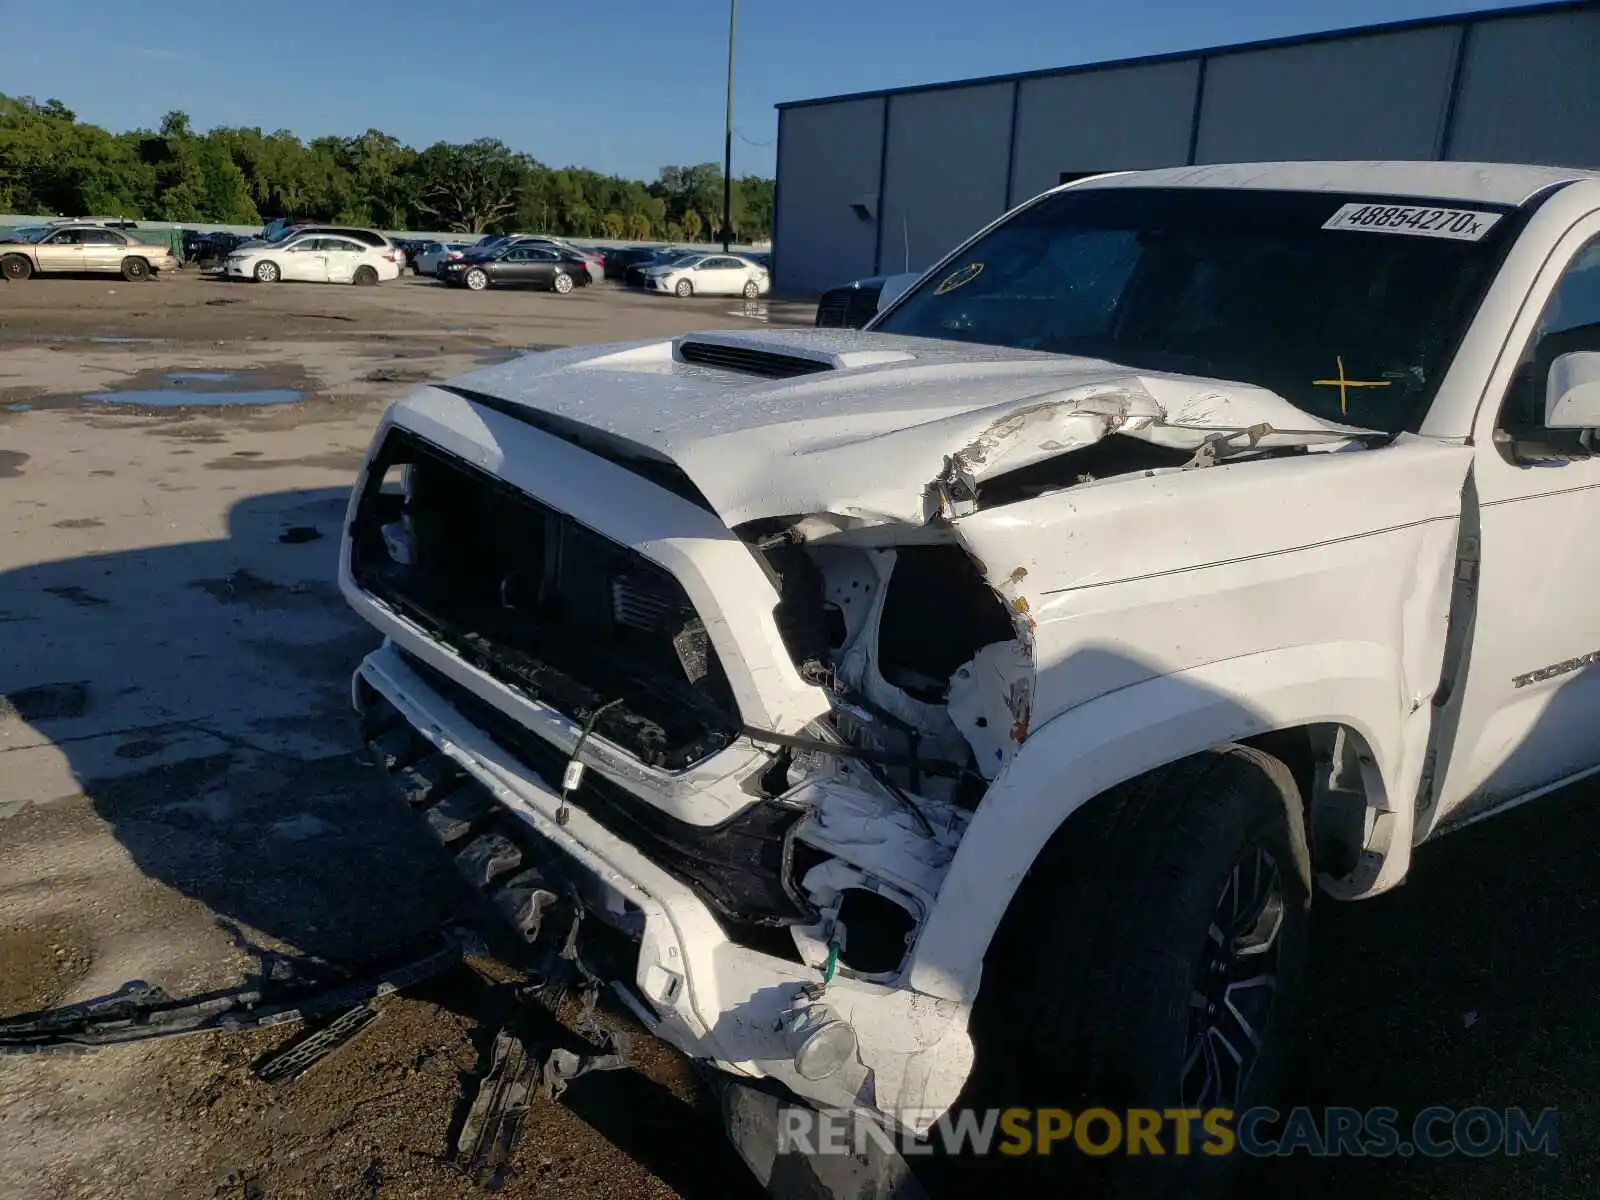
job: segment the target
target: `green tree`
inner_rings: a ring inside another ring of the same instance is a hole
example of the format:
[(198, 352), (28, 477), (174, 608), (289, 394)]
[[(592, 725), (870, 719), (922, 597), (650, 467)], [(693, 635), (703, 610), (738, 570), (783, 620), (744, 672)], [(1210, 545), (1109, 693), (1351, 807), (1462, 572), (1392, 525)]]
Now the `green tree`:
[(699, 241), (703, 229), (701, 217), (695, 210), (691, 209), (685, 212), (680, 222), (684, 239), (693, 242)]
[(517, 210), (517, 197), (530, 169), (526, 160), (495, 139), (480, 139), (464, 146), (438, 142), (419, 155), (418, 166), (422, 179), (415, 202), (416, 210), (445, 222), (450, 230), (472, 233), (488, 232)]
[[(353, 137), (325, 136), (306, 141), (287, 131), (221, 127), (198, 133), (187, 114), (176, 110), (164, 116), (158, 128), (116, 134), (80, 121), (64, 102), (0, 95), (0, 209), (22, 213), (121, 216), (252, 225), (267, 217), (371, 223), (384, 228), (450, 228), (466, 232), (490, 232), (510, 228), (537, 229), (560, 235), (683, 239), (688, 228), (698, 237), (721, 226), (721, 172), (716, 164), (663, 167), (651, 185), (574, 166), (550, 168), (489, 138), (466, 144), (438, 143), (420, 152), (375, 128)], [(742, 239), (763, 237), (770, 231), (772, 181), (744, 177), (734, 189), (734, 229)]]

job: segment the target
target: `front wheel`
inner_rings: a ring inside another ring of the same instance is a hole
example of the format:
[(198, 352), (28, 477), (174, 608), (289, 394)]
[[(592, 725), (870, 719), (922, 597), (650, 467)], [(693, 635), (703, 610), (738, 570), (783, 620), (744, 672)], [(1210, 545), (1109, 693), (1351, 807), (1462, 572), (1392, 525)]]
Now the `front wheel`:
[(565, 295), (573, 291), (575, 285), (572, 276), (565, 272), (559, 272), (553, 277), (552, 287), (555, 292)]
[(676, 295), (680, 298), (688, 298), (692, 296), (694, 290), (691, 281), (684, 279), (678, 282), (674, 290)]
[(474, 268), (466, 272), (463, 282), (468, 289), (478, 291), (484, 290), (488, 286), (489, 280), (487, 274), (482, 269)]
[[(1205, 752), (1114, 789), (1071, 818), (1018, 892), (991, 953), (973, 1022), (979, 1060), (972, 1087), (990, 1103), (1083, 1112), (1087, 1108), (1240, 1112), (1271, 1101), (1287, 1049), (1306, 959), (1311, 877), (1300, 794), (1284, 763), (1254, 748), (1235, 745)], [(1165, 1155), (1042, 1156), (1027, 1168), (1057, 1186), (1076, 1185), (1065, 1173), (1084, 1173), (1117, 1196), (1207, 1198), (1228, 1187), (1235, 1155), (1179, 1154), (1175, 1120), (1166, 1119), (1156, 1131)], [(1197, 1121), (1190, 1133), (1199, 1145), (1211, 1138)]]
[(277, 264), (269, 260), (258, 263), (254, 270), (254, 277), (256, 281), (263, 283), (274, 283), (280, 281), (281, 273)]
[(24, 281), (30, 278), (33, 273), (32, 261), (21, 255), (9, 255), (0, 259), (0, 273), (6, 280), (14, 282)]

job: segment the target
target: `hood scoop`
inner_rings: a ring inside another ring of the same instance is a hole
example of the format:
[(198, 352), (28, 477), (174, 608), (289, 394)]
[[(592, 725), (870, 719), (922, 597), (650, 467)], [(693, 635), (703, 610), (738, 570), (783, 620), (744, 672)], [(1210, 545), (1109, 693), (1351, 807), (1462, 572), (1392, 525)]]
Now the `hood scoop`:
[(674, 345), (674, 358), (684, 363), (770, 379), (787, 379), (836, 370), (848, 370), (916, 361), (916, 356), (906, 350), (839, 346), (828, 344), (809, 345), (802, 339), (730, 333), (698, 333), (679, 339)]
[(679, 342), (678, 357), (685, 363), (775, 379), (790, 378), (833, 370), (835, 366), (827, 360), (776, 352), (745, 345), (736, 345), (697, 339)]

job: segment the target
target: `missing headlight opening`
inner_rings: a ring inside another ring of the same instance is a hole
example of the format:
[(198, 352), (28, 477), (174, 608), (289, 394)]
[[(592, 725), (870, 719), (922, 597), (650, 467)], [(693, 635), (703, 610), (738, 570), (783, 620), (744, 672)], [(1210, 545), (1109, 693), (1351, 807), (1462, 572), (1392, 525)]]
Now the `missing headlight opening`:
[(829, 538), (822, 518), (756, 522), (737, 531), (762, 559), (780, 597), (774, 619), (800, 674), (826, 687), (832, 698), (831, 725), (891, 789), (973, 808), (1025, 733), (1031, 661), (1018, 636), (1017, 619), (966, 552), (954, 543), (894, 545), (891, 533), (880, 548), (864, 538)]

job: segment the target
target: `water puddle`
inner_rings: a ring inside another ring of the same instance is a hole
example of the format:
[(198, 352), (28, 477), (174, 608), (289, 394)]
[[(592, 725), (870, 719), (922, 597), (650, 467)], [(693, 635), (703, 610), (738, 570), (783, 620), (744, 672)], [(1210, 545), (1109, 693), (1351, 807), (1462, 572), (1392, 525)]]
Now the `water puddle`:
[(27, 403), (14, 403), (6, 405), (6, 411), (14, 413), (24, 413), (33, 411), (34, 406)]
[(163, 368), (144, 371), (123, 380), (119, 386), (82, 396), (83, 401), (105, 405), (120, 405), (151, 409), (250, 407), (292, 404), (302, 400), (307, 384), (301, 375), (278, 368), (249, 367), (230, 370), (205, 369), (198, 364), (193, 367)]
[(543, 344), (536, 344), (523, 347), (482, 347), (473, 349), (469, 352), (485, 366), (497, 365), (523, 357), (559, 348), (555, 345)]
[(166, 344), (170, 339), (146, 337), (112, 336), (97, 336), (86, 339), (92, 343), (110, 345), (157, 345)]
[(179, 387), (175, 388), (142, 389), (90, 394), (85, 399), (101, 403), (163, 408), (182, 407), (221, 407), (274, 405), (300, 402), (301, 392), (293, 389), (260, 389), (241, 391), (197, 391)]

